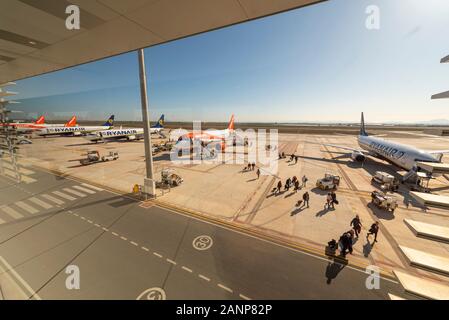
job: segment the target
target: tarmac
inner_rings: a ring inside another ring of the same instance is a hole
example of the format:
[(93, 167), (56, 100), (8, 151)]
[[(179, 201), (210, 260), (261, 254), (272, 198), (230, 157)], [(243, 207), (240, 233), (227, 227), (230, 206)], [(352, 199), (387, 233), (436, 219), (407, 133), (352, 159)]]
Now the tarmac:
[[(375, 171), (385, 171), (397, 176), (400, 170), (378, 159), (369, 158), (363, 164), (353, 162), (347, 154), (338, 149), (322, 146), (318, 143), (330, 143), (356, 147), (356, 136), (320, 134), (279, 134), (279, 151), (298, 154), (299, 160), (296, 164), (284, 159), (278, 160), (279, 170), (276, 175), (262, 175), (258, 180), (254, 171), (242, 172), (243, 164), (234, 164), (230, 161), (224, 163), (179, 165), (171, 162), (167, 152), (154, 155), (156, 178), (163, 168), (171, 168), (185, 180), (180, 187), (159, 191), (157, 199), (148, 203), (184, 213), (195, 218), (230, 227), (240, 228), (241, 232), (265, 239), (324, 258), (324, 246), (333, 238), (337, 240), (342, 233), (350, 229), (349, 223), (356, 214), (360, 215), (363, 225), (362, 236), (354, 243), (354, 254), (348, 257), (349, 265), (361, 269), (372, 264), (379, 267), (386, 276), (393, 277), (393, 270), (397, 270), (445, 285), (449, 284), (448, 276), (411, 266), (400, 246), (426, 252), (434, 256), (449, 257), (449, 243), (430, 237), (418, 236), (403, 220), (409, 220), (449, 229), (448, 209), (423, 206), (412, 198), (407, 187), (402, 185), (396, 196), (401, 204), (394, 214), (380, 210), (370, 204), (370, 193), (379, 187), (371, 183), (371, 178)], [(32, 171), (38, 168), (64, 176), (77, 178), (92, 185), (123, 194), (130, 193), (134, 184), (142, 184), (145, 168), (143, 142), (116, 142), (105, 144), (89, 144), (81, 137), (63, 137), (59, 138), (33, 139), (34, 144), (21, 146), (21, 168)], [(334, 210), (324, 210), (325, 192), (315, 188), (315, 181), (330, 172), (342, 177), (337, 193), (339, 204)], [(430, 145), (435, 149), (446, 149), (448, 138), (423, 136), (413, 132), (396, 134), (390, 139), (425, 149)], [(76, 159), (80, 159), (87, 150), (99, 150), (102, 154), (114, 150), (120, 151), (120, 160), (86, 166), (80, 166)], [(294, 194), (291, 190), (276, 196), (271, 192), (280, 177), (284, 183), (286, 178), (295, 175), (299, 178), (305, 174), (308, 178), (307, 187)], [(429, 182), (432, 193), (449, 196), (449, 182), (443, 175)], [(365, 239), (366, 232), (374, 221), (380, 221), (380, 230), (377, 244)], [(295, 204), (306, 190), (310, 193), (310, 208), (296, 208)], [(33, 174), (24, 174), (30, 186), (39, 182)], [(245, 156), (244, 152), (234, 156), (239, 159)], [(389, 133), (385, 132), (382, 136), (389, 139)], [(432, 233), (432, 227), (426, 227)]]
[[(0, 217), (5, 221), (0, 224), (0, 287), (4, 299), (238, 299), (242, 300), (257, 299), (388, 299), (390, 294), (413, 300), (412, 295), (403, 292), (398, 282), (391, 278), (380, 276), (378, 288), (367, 289), (366, 283), (368, 275), (365, 271), (336, 261), (296, 250), (216, 224), (197, 219), (184, 213), (162, 208), (156, 204), (149, 206), (126, 195), (118, 194), (80, 181), (51, 174), (36, 168), (33, 175), (37, 182), (30, 184), (16, 183), (5, 177), (0, 177), (0, 201), (20, 215), (16, 216), (0, 209)], [(66, 285), (73, 269), (77, 270), (79, 288)], [(34, 213), (30, 212), (23, 206), (17, 206), (20, 202), (35, 209)], [(70, 192), (78, 189), (78, 195)]]

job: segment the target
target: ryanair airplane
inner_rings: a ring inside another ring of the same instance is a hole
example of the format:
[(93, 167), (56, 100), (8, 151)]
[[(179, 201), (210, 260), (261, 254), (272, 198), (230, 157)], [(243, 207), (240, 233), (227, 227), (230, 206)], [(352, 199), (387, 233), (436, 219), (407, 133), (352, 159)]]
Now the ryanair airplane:
[(68, 126), (60, 127), (50, 127), (42, 129), (37, 131), (37, 135), (45, 137), (48, 136), (53, 136), (57, 135), (62, 136), (76, 136), (85, 135), (94, 132), (102, 130), (108, 130), (112, 128), (114, 124), (114, 115), (111, 115), (105, 123), (101, 126), (80, 126), (66, 127)]
[(437, 166), (441, 161), (444, 154), (449, 153), (449, 149), (445, 150), (422, 150), (415, 147), (386, 140), (378, 137), (370, 136), (365, 129), (364, 116), (362, 111), (360, 131), (358, 138), (358, 143), (361, 149), (329, 144), (322, 144), (324, 145), (351, 151), (351, 158), (355, 161), (364, 161), (367, 156), (373, 156), (384, 160), (408, 171), (410, 171), (402, 178), (405, 180), (414, 173), (422, 170), (419, 163), (425, 163), (427, 167)]
[[(85, 138), (90, 141), (98, 143), (99, 142), (108, 142), (106, 141), (125, 139), (129, 141), (138, 140), (143, 139), (144, 135), (144, 131), (143, 128), (122, 128), (118, 129), (114, 129), (98, 131), (92, 134), (87, 135)], [(155, 125), (150, 127), (150, 134), (161, 134), (164, 127), (164, 115), (162, 114), (158, 121)]]

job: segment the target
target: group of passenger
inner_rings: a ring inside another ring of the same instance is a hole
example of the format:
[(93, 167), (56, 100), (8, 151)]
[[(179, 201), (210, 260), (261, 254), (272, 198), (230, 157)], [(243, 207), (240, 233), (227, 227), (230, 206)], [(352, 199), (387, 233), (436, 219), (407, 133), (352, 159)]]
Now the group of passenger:
[(289, 191), (292, 187), (294, 192), (296, 192), (302, 188), (306, 186), (308, 179), (304, 174), (302, 178), (301, 179), (301, 183), (300, 180), (295, 176), (294, 175), (291, 179), (290, 177), (286, 179), (284, 185), (280, 179), (278, 182), (276, 188), (272, 191), (276, 194), (280, 194), (282, 190), (283, 185), (284, 187), (284, 191)]
[[(290, 155), (290, 157), (289, 162), (293, 162), (293, 160), (295, 164), (297, 164), (299, 156), (298, 156), (293, 153), (293, 154)], [(278, 157), (279, 155), (279, 159), (286, 159), (287, 157), (285, 153), (286, 152), (279, 152)]]
[[(362, 229), (362, 224), (359, 215), (357, 215), (350, 221), (350, 226), (352, 226), (352, 229), (348, 231), (343, 233), (340, 237), (338, 243), (334, 238), (328, 243), (328, 247), (334, 254), (338, 246), (340, 249), (340, 255), (345, 257), (348, 252), (351, 254), (353, 253), (353, 249), (354, 239), (356, 238), (358, 239)], [(373, 243), (377, 242), (377, 237), (379, 229), (379, 221), (375, 221), (371, 226), (366, 236), (367, 241), (369, 241), (369, 236), (374, 234), (374, 241)]]
[(329, 208), (335, 209), (335, 204), (337, 204), (338, 206), (339, 203), (337, 199), (337, 195), (336, 195), (335, 191), (332, 191), (328, 193), (326, 197), (326, 202), (324, 206), (325, 209), (331, 209)]

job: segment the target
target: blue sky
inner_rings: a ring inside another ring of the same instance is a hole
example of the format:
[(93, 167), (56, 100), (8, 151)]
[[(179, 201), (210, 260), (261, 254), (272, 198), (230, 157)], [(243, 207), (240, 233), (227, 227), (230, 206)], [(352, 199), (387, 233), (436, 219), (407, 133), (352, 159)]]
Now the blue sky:
[[(270, 122), (311, 121), (358, 121), (361, 110), (365, 112), (368, 121), (413, 121), (449, 118), (449, 100), (431, 100), (430, 95), (449, 90), (449, 64), (440, 64), (438, 60), (449, 54), (447, 35), (449, 28), (449, 0), (333, 0), (320, 4), (145, 49), (149, 86), (150, 117), (155, 120), (163, 112), (169, 121), (183, 120), (227, 121), (231, 113), (235, 113), (237, 121), (266, 121)], [(140, 104), (137, 53), (133, 52), (64, 70), (20, 81), (14, 91), (19, 91), (22, 110), (33, 113), (44, 113), (50, 118), (63, 118), (75, 113), (81, 118), (102, 119), (114, 112), (118, 120), (140, 120)], [(380, 30), (368, 30), (365, 26), (366, 15), (365, 10), (368, 5), (377, 5), (380, 10)]]

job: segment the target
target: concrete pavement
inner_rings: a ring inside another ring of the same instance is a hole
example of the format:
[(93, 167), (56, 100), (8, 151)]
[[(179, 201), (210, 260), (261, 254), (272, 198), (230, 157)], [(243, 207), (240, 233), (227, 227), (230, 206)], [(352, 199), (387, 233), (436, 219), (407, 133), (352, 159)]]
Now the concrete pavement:
[[(0, 256), (9, 265), (0, 276), (0, 286), (11, 291), (2, 291), (6, 299), (14, 296), (6, 275), (17, 274), (35, 295), (24, 290), (25, 296), (46, 299), (135, 299), (149, 289), (152, 297), (161, 292), (158, 288), (162, 288), (167, 299), (389, 299), (388, 293), (408, 299), (397, 282), (382, 277), (379, 290), (368, 290), (365, 285), (367, 275), (361, 270), (288, 248), (188, 216), (156, 206), (143, 208), (138, 201), (72, 180), (59, 177), (36, 169), (34, 175), (35, 183), (18, 185), (6, 178), (0, 178), (0, 203), (13, 209), (22, 216), (13, 217), (8, 212), (0, 211), (0, 219), (5, 220), (0, 226)], [(67, 290), (65, 283), (68, 276), (65, 271), (68, 265), (76, 265), (80, 271), (80, 290)], [(75, 190), (84, 196), (68, 193), (67, 189)], [(33, 207), (38, 212), (30, 213), (25, 206)], [(60, 195), (70, 195), (74, 200)]]

